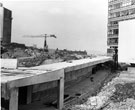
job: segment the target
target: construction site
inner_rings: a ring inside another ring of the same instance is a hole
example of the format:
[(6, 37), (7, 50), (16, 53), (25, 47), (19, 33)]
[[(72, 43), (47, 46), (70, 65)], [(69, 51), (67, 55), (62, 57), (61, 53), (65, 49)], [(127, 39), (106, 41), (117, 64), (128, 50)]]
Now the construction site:
[(1, 49), (1, 60), (0, 58), (1, 66), (1, 110), (135, 110), (135, 52), (132, 50), (135, 50), (135, 0), (108, 0), (108, 16), (107, 33), (107, 43), (106, 54), (101, 54), (99, 55), (92, 53), (89, 54), (86, 50), (78, 50), (60, 49), (56, 47), (56, 49), (50, 48), (50, 43), (47, 39), (58, 40), (60, 37), (54, 34), (28, 35), (24, 33), (23, 37), (24, 39), (28, 38), (35, 39), (41, 38), (43, 42), (42, 48), (38, 48), (36, 44), (31, 46), (21, 43), (13, 42), (11, 41), (12, 35), (12, 21), (14, 20), (12, 10), (5, 8), (1, 2), (0, 5), (0, 27)]

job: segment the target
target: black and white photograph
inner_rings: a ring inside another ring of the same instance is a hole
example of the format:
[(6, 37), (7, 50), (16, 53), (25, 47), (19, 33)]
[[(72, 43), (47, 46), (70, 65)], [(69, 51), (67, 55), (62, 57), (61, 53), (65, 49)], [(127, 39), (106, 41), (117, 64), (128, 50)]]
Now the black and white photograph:
[(1, 53), (0, 64), (1, 68), (0, 81), (1, 110), (135, 110), (135, 0), (0, 0), (0, 39)]

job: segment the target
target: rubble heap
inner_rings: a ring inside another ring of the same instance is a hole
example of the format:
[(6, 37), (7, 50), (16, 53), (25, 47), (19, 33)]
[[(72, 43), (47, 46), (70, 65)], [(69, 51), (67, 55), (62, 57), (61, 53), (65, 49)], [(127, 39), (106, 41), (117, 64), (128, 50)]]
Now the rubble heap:
[(127, 84), (122, 85), (124, 84), (116, 84), (115, 86), (116, 90), (110, 98), (114, 103), (126, 101), (127, 98), (133, 98), (135, 101), (135, 83), (125, 83)]
[(86, 51), (77, 51), (65, 50), (67, 49), (62, 50), (56, 49), (57, 50), (52, 49), (51, 51), (53, 52), (46, 52), (42, 49), (40, 49), (32, 47), (28, 47), (23, 44), (13, 43), (11, 43), (11, 44), (3, 46), (1, 46), (2, 53), (1, 54), (1, 58), (14, 58), (12, 59), (17, 58), (18, 60), (18, 65), (22, 67), (28, 67), (37, 66), (42, 64), (46, 64), (45, 61), (48, 60), (52, 60), (51, 63), (55, 62), (66, 61), (82, 59), (87, 57), (91, 57), (92, 56), (88, 56)]
[(95, 96), (89, 97), (85, 103), (72, 106), (71, 109), (72, 110), (135, 110), (135, 74), (130, 73), (126, 72), (121, 72), (120, 75), (113, 79), (102, 87), (101, 91)]
[(45, 60), (51, 57), (47, 54), (42, 53), (38, 56), (34, 57), (30, 57), (22, 58), (18, 59), (18, 65), (21, 67), (31, 67), (41, 65), (44, 61)]

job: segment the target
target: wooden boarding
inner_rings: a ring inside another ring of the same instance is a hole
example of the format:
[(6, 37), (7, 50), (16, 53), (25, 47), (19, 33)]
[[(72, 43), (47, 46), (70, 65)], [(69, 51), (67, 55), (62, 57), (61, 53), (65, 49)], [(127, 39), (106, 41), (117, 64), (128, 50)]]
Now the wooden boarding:
[[(61, 110), (63, 107), (63, 103), (64, 87), (64, 70), (62, 69), (58, 69), (60, 70), (56, 70), (48, 72), (44, 70), (44, 71), (37, 70), (39, 71), (33, 70), (17, 70), (18, 72), (18, 75), (16, 72), (15, 75), (12, 71), (11, 73), (7, 72), (7, 73), (2, 70), (1, 78), (2, 88), (2, 97), (8, 99), (9, 99), (9, 110), (18, 110), (18, 89), (19, 87), (28, 86), (28, 92), (27, 103), (31, 103), (31, 99), (32, 85), (42, 83), (51, 81), (58, 80), (59, 93), (59, 99), (58, 97), (59, 102), (58, 104), (59, 110)], [(19, 72), (20, 71), (20, 74)]]

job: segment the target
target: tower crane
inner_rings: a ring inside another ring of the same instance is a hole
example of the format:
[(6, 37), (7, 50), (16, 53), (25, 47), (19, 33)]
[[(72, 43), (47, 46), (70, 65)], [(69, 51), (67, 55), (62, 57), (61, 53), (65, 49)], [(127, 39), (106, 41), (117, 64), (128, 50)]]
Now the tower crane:
[(56, 38), (57, 37), (53, 34), (47, 35), (49, 34), (44, 34), (42, 35), (25, 35), (22, 37), (28, 37), (35, 38), (39, 38), (43, 37), (44, 39), (44, 51), (48, 51), (47, 38), (50, 37)]

